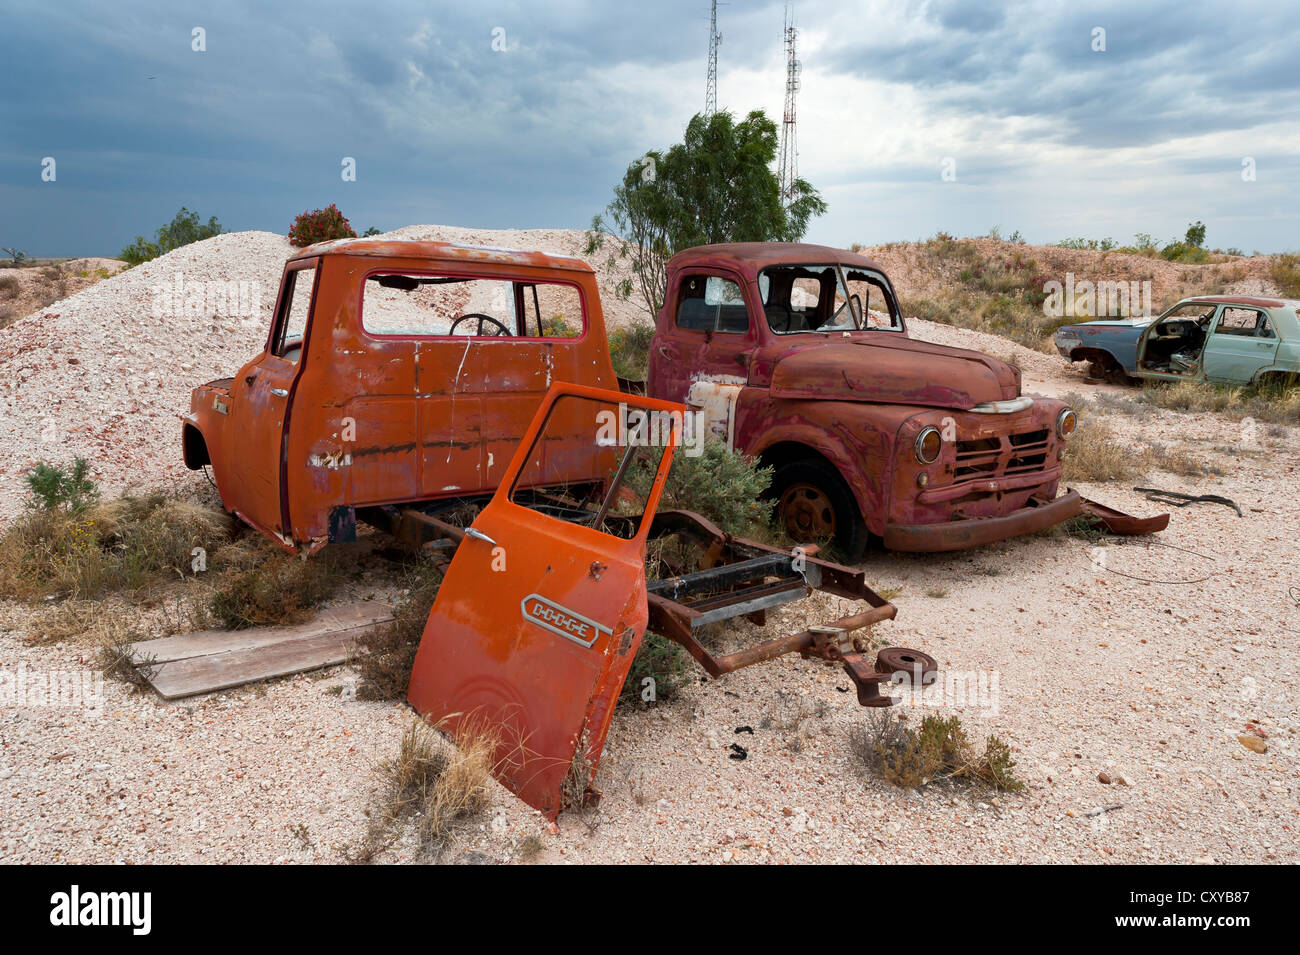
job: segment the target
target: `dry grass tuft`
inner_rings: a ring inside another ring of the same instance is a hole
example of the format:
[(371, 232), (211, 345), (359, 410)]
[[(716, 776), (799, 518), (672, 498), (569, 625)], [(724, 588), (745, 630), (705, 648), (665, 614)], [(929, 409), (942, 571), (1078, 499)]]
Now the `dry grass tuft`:
[(1140, 394), (1140, 400), (1164, 409), (1183, 412), (1225, 414), (1237, 420), (1250, 418), (1256, 421), (1300, 427), (1300, 387), (1277, 384), (1263, 386), (1257, 389), (1219, 386), (1208, 383), (1185, 381), (1170, 385), (1148, 384)]
[(214, 549), (230, 538), (232, 524), (225, 515), (157, 493), (129, 495), (79, 508), (34, 508), (19, 516), (0, 536), (0, 595), (28, 601), (59, 594), (80, 600), (93, 599), (110, 592), (128, 590), (192, 576), (193, 548)]
[(1077, 481), (1105, 482), (1130, 480), (1140, 475), (1146, 464), (1144, 454), (1128, 443), (1117, 439), (1109, 425), (1099, 418), (1093, 417), (1080, 421), (1078, 427), (1067, 443), (1063, 459), (1063, 480), (1069, 483)]
[(394, 609), (394, 622), (383, 627), (372, 629), (357, 641), (350, 664), (357, 668), (360, 678), (357, 689), (358, 700), (388, 700), (405, 698), (408, 687), (413, 663), (441, 582), (441, 575), (431, 561), (421, 560), (408, 570), (405, 594)]
[(473, 819), (488, 805), (499, 737), (482, 724), (465, 721), (450, 742), (441, 735), (441, 726), (417, 718), (404, 732), (397, 756), (381, 764), (378, 771), (383, 783), (378, 804), (372, 809), (370, 830), (353, 861), (367, 863), (394, 844), (400, 824), (408, 821), (414, 826), (420, 854), (438, 856), (446, 849), (458, 828)]

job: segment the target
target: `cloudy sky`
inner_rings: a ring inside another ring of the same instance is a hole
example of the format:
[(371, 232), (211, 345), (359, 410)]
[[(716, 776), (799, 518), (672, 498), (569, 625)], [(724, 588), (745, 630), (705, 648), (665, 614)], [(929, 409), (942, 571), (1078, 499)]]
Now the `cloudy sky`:
[[(583, 227), (604, 204), (626, 165), (648, 149), (670, 145), (704, 101), (709, 0), (623, 4), (606, 0), (542, 2), (221, 2), (22, 3), (0, 0), (0, 242), (41, 256), (111, 254), (188, 206), (230, 228), (285, 232), (295, 213), (336, 202), (357, 229), (436, 223), (492, 228)], [(803, 71), (798, 103), (799, 170), (830, 202), (806, 238), (836, 245), (1015, 230), (1034, 243), (1076, 237), (1180, 236), (1193, 218), (1207, 223), (1209, 246), (1266, 251), (1300, 248), (1300, 11), (1292, 2), (1230, 4), (851, 2), (800, 0), (794, 5)], [(783, 4), (734, 0), (720, 7), (720, 106), (739, 114), (760, 107), (779, 120), (784, 92)], [(341, 181), (342, 157), (356, 159), (356, 182)], [(54, 158), (54, 181), (42, 181), (45, 158)], [(202, 28), (206, 51), (194, 51), (194, 29)]]

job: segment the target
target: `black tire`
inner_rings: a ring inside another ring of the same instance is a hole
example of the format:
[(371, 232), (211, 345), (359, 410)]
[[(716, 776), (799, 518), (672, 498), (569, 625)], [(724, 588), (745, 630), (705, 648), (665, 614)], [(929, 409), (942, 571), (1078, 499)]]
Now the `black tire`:
[(777, 501), (776, 521), (796, 543), (822, 543), (830, 538), (843, 560), (859, 561), (866, 551), (870, 536), (857, 505), (848, 487), (837, 471), (826, 462), (818, 459), (802, 459), (777, 468), (768, 495)]

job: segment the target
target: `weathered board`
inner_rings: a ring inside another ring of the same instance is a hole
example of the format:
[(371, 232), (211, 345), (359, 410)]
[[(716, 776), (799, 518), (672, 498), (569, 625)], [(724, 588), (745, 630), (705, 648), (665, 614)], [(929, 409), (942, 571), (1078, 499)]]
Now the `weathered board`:
[(364, 602), (323, 611), (315, 619), (299, 625), (255, 628), (241, 631), (206, 631), (137, 643), (131, 646), (131, 661), (163, 698), (172, 699), (219, 691), (252, 682), (339, 664), (347, 659), (350, 645), (363, 634), (392, 621), (391, 608), (384, 604)]

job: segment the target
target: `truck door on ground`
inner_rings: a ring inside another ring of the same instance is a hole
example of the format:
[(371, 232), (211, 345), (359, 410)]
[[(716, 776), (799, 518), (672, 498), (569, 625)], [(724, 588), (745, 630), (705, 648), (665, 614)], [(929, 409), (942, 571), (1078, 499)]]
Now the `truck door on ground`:
[(282, 538), (289, 536), (286, 522), (282, 519), (283, 445), (293, 390), (302, 362), (304, 340), (309, 326), (316, 276), (315, 261), (306, 261), (286, 269), (271, 333), (265, 352), (243, 367), (231, 385), (231, 415), (236, 417), (238, 439), (229, 452), (239, 457), (239, 466), (228, 470), (242, 486), (237, 512), (241, 518), (266, 533)]
[[(645, 569), (646, 536), (675, 450), (675, 432), (661, 427), (681, 406), (577, 385), (553, 385), (507, 469), (503, 484), (466, 533), (442, 582), (416, 656), (408, 696), (417, 711), (454, 734), (485, 733), (495, 741), (494, 774), (507, 787), (552, 819), (562, 809), (591, 799), (589, 789), (619, 693), (641, 641), (648, 618)], [(655, 446), (657, 434), (668, 446)]]
[(1224, 306), (1210, 336), (1204, 352), (1205, 377), (1212, 381), (1246, 383), (1251, 382), (1258, 371), (1274, 364), (1279, 340), (1266, 314), (1258, 309), (1240, 306)]

